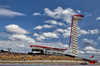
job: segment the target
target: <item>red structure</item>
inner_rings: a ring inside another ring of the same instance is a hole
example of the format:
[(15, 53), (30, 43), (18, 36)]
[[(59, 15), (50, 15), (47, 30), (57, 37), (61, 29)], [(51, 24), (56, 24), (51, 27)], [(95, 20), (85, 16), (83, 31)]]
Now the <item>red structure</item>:
[(90, 63), (93, 64), (98, 62), (96, 61), (91, 60)]
[(66, 50), (68, 49), (63, 49), (50, 47), (43, 46), (35, 45), (30, 45), (30, 47), (38, 47), (50, 49), (59, 50)]

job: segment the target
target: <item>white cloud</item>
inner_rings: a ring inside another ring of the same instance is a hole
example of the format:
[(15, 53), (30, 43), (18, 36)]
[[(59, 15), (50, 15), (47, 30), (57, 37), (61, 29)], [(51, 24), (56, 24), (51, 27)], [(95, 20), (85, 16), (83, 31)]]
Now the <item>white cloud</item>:
[(86, 17), (92, 16), (93, 15), (87, 12), (85, 12), (82, 14)]
[(9, 36), (9, 39), (14, 40), (19, 40), (24, 41), (30, 43), (35, 43), (35, 42), (32, 38), (25, 35), (21, 35), (16, 34)]
[(86, 53), (91, 54), (99, 54), (100, 56), (100, 52), (96, 51), (86, 51)]
[(94, 41), (90, 39), (86, 39), (86, 38), (82, 40), (82, 44), (89, 46), (93, 46), (97, 45), (97, 42)]
[(60, 37), (58, 35), (60, 34), (53, 32), (45, 32), (41, 35), (37, 36), (36, 40), (37, 39), (39, 41), (43, 41), (45, 39), (58, 38)]
[(35, 12), (37, 13), (33, 13), (33, 16), (40, 15), (42, 14)]
[(97, 50), (91, 46), (87, 46), (89, 47), (85, 47), (84, 50), (89, 50), (87, 51), (92, 50)]
[(43, 27), (39, 25), (38, 26), (33, 29), (42, 29)]
[(79, 29), (77, 33), (78, 33), (78, 36), (89, 34), (98, 34), (99, 32), (99, 30), (97, 29), (90, 30), (86, 31), (87, 30), (81, 30), (78, 26)]
[(0, 38), (6, 38), (12, 34), (10, 34), (4, 32), (0, 32)]
[(100, 20), (100, 17), (97, 17), (96, 20)]
[(54, 26), (50, 25), (43, 25), (43, 28), (52, 28)]
[(15, 43), (17, 39), (18, 40), (24, 42), (31, 43), (35, 43), (35, 40), (30, 37), (29, 37), (23, 34), (28, 34), (29, 32), (23, 29), (17, 25), (13, 24), (9, 25), (5, 26), (5, 27), (8, 31), (12, 33), (12, 35), (9, 35), (8, 38), (15, 41)]
[(83, 34), (87, 34), (88, 32), (84, 30), (79, 30), (81, 31), (77, 31), (79, 32), (77, 33), (82, 35)]
[(21, 52), (19, 51), (23, 52), (27, 52), (26, 53), (31, 51), (31, 48), (29, 47), (30, 43), (25, 42), (21, 41), (17, 40), (19, 41), (15, 40), (17, 41), (7, 40), (0, 40), (0, 48), (2, 49), (11, 48), (11, 52)]
[(44, 10), (46, 15), (47, 15), (55, 19), (62, 19), (68, 23), (71, 23), (71, 19), (72, 15), (76, 14), (75, 13), (73, 9), (69, 8), (64, 9), (61, 7), (56, 7), (58, 8), (54, 9), (54, 11), (52, 11), (48, 8), (45, 8)]
[(25, 45), (23, 44), (18, 44), (19, 47), (25, 47)]
[(89, 33), (88, 32), (84, 30), (78, 30), (77, 34), (78, 32), (78, 36), (84, 35)]
[(100, 37), (98, 37), (98, 40), (100, 40)]
[(88, 46), (82, 49), (86, 51), (83, 51), (88, 54), (100, 54), (100, 50), (92, 47), (93, 46)]
[(42, 40), (47, 39), (42, 35), (38, 36), (36, 39), (39, 41), (44, 41)]
[[(45, 8), (44, 11), (46, 15), (51, 17), (55, 19), (61, 19), (65, 21), (67, 22), (65, 23), (71, 23), (72, 16), (75, 14), (81, 13), (81, 11), (79, 10), (74, 11), (72, 8), (68, 8), (64, 9), (63, 8), (59, 6), (60, 7), (55, 8), (57, 9), (51, 10), (49, 8)], [(87, 12), (84, 12), (83, 15), (86, 17), (91, 16), (93, 15)]]
[(84, 51), (78, 50), (77, 49), (77, 53), (80, 54), (85, 54)]
[(67, 48), (68, 48), (68, 45), (62, 45)]
[(70, 33), (68, 32), (66, 33), (64, 33), (63, 36), (65, 37), (69, 37), (70, 35)]
[(63, 36), (65, 37), (69, 37), (70, 35), (70, 31), (71, 27), (67, 27), (67, 29), (63, 29), (57, 28), (56, 31), (62, 33)]
[(88, 33), (91, 34), (98, 34), (99, 32), (99, 30), (97, 29), (93, 29), (95, 30), (88, 30)]
[(75, 10), (79, 13), (81, 13), (81, 11), (79, 10)]
[(77, 31), (78, 35), (79, 36), (89, 34), (98, 34), (99, 32), (99, 30), (97, 29), (90, 30), (86, 31), (87, 30), (81, 30), (79, 26), (78, 29), (78, 33)]
[(43, 33), (44, 38), (45, 37), (54, 38), (58, 38), (59, 37), (56, 33), (50, 32), (47, 32)]
[(33, 36), (38, 36), (40, 35), (36, 33), (35, 32)]
[(70, 35), (70, 33), (71, 27), (67, 27), (67, 29), (63, 29), (57, 28), (56, 31), (62, 33), (63, 36), (65, 37), (69, 37)]
[(56, 30), (57, 32), (61, 32), (62, 33), (67, 32), (67, 29), (63, 29), (57, 28)]
[(7, 9), (3, 8), (0, 8), (0, 16), (3, 17), (1, 16), (6, 17), (10, 17), (21, 16), (25, 16), (25, 14), (18, 12)]
[(0, 8), (11, 8), (8, 6), (4, 5), (0, 5)]
[(14, 34), (28, 34), (29, 32), (23, 29), (17, 25), (13, 24), (11, 24), (4, 27), (10, 32)]
[(61, 26), (66, 25), (64, 23), (55, 21), (56, 20), (47, 20), (49, 21), (45, 21), (45, 23), (49, 23), (55, 25), (59, 25)]
[(41, 26), (40, 25), (34, 28), (35, 29), (39, 29), (48, 28), (52, 28), (54, 26), (50, 25), (46, 25), (48, 24)]

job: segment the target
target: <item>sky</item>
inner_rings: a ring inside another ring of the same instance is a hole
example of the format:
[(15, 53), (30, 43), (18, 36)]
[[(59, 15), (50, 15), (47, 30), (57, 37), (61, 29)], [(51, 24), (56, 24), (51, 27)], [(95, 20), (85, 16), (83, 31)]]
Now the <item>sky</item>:
[[(14, 52), (24, 52), (26, 53), (31, 51), (30, 45), (38, 45), (51, 47), (62, 48), (67, 48), (69, 43), (70, 30), (72, 17), (75, 14), (85, 15), (84, 16), (82, 19), (83, 20), (78, 21), (78, 57), (81, 57), (91, 59), (90, 56), (93, 55), (94, 55), (94, 59), (93, 57), (92, 59), (100, 60), (99, 58), (100, 56), (100, 26), (99, 28), (100, 22), (100, 4), (99, 6), (100, 0), (78, 0), (20, 0), (0, 0), (0, 49), (4, 49), (11, 48), (11, 51)], [(70, 53), (69, 50), (67, 50), (63, 53), (68, 54), (72, 54), (72, 48)], [(72, 47), (72, 44), (71, 45)]]

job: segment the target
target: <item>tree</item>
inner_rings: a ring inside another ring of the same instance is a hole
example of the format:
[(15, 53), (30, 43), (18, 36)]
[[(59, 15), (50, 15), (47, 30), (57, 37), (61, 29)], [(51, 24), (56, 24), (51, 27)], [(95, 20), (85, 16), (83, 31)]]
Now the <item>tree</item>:
[(7, 48), (7, 49), (10, 53), (11, 48)]

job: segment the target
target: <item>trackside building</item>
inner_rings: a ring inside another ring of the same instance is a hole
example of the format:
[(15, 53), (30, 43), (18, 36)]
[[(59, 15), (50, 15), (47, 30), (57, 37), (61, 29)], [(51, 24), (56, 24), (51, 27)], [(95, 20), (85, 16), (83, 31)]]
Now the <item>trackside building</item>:
[(35, 45), (30, 45), (30, 46), (32, 49), (31, 53), (36, 54), (36, 53), (43, 54), (63, 54), (64, 51), (68, 49), (63, 49), (50, 47), (43, 46)]

